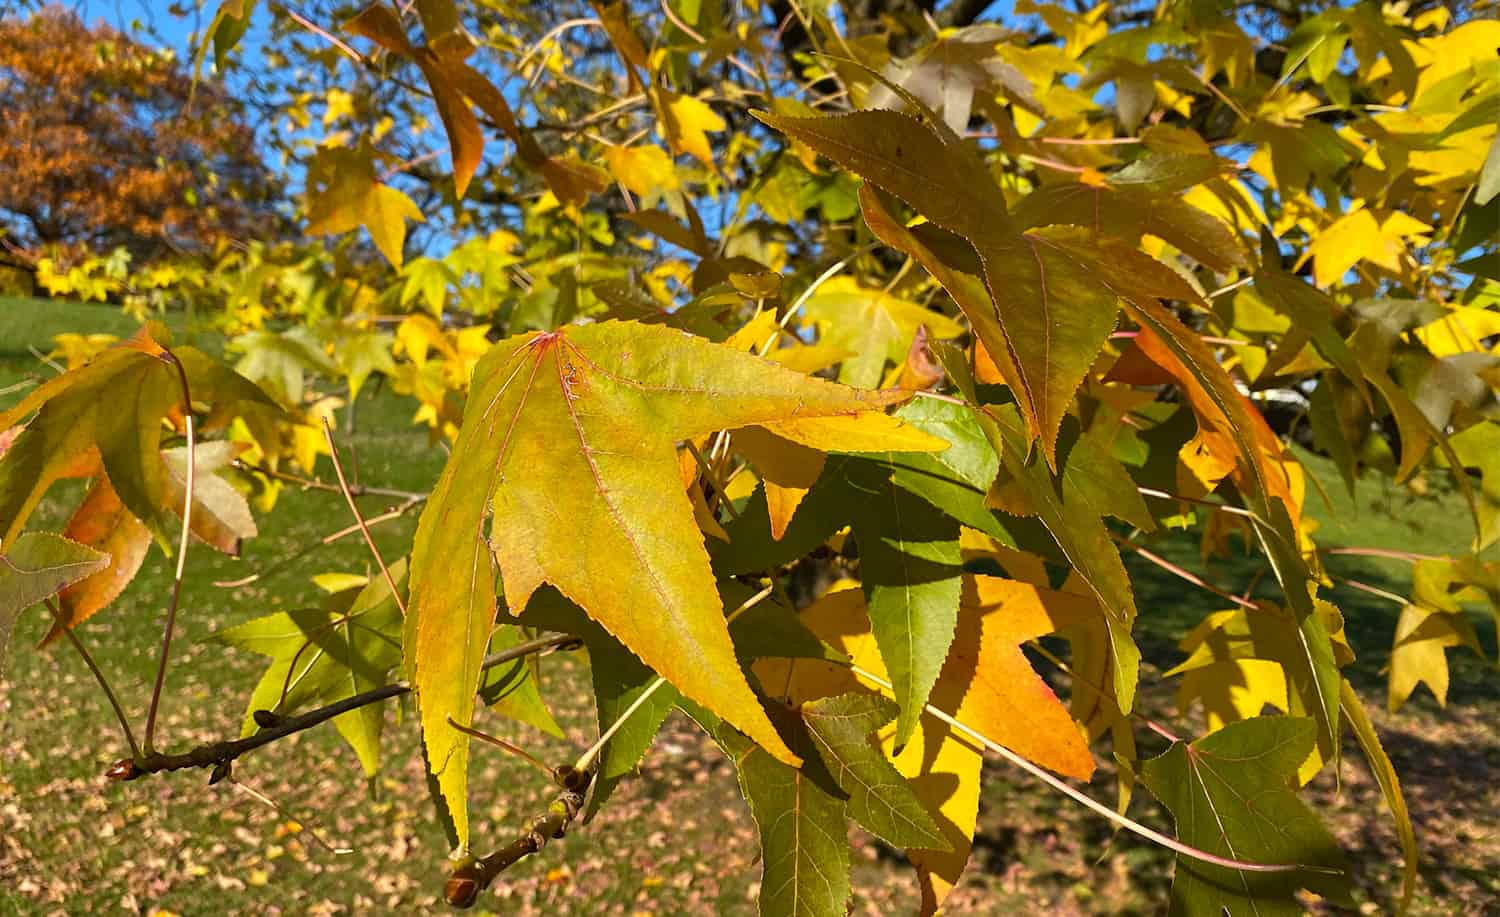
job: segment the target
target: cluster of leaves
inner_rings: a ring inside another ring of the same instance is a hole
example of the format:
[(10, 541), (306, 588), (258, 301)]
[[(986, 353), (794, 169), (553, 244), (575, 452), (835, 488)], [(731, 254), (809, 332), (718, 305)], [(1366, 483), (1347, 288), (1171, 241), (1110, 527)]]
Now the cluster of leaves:
[[(334, 252), (256, 248), (210, 282), (240, 374), (146, 336), (121, 345), (73, 340), (72, 368), (0, 417), (0, 430), (31, 418), (0, 458), (0, 623), (56, 592), (59, 633), (115, 599), (183, 505), (187, 452), (161, 443), (193, 411), (224, 437), (196, 444), (192, 532), (222, 550), (253, 533), (245, 492), (269, 508), (287, 463), (315, 475), (328, 421), (375, 378), (419, 402), (415, 421), (452, 446), (408, 555), (367, 583), (347, 583), (320, 610), (280, 612), (222, 635), (273, 660), (243, 719), (245, 739), (282, 729), (296, 708), (331, 704), (367, 772), (379, 767), (380, 699), (414, 692), (436, 799), (467, 855), (469, 760), (478, 708), (554, 733), (528, 646), (550, 633), (587, 645), (601, 739), (564, 770), (550, 831), (596, 811), (639, 764), (672, 708), (699, 722), (733, 761), (763, 843), (762, 913), (843, 914), (849, 893), (848, 819), (907, 853), (934, 913), (968, 862), (986, 750), (1048, 775), (1088, 780), (1104, 745), (1119, 764), (1119, 812), (1128, 809), (1137, 779), (1175, 814), (1181, 853), (1172, 904), (1181, 913), (1292, 911), (1303, 888), (1339, 902), (1351, 893), (1335, 843), (1295, 791), (1339, 762), (1347, 724), (1378, 777), (1401, 836), (1410, 896), (1417, 850), (1398, 779), (1343, 668), (1354, 660), (1306, 505), (1309, 480), (1288, 443), (1297, 438), (1332, 457), (1351, 493), (1371, 473), (1419, 488), (1442, 471), (1465, 495), (1477, 533), (1466, 557), (1418, 556), (1392, 645), (1388, 705), (1398, 709), (1421, 683), (1446, 700), (1448, 648), (1484, 653), (1466, 609), (1500, 610), (1500, 569), (1484, 552), (1500, 539), (1500, 136), (1500, 24), (1439, 4), (1293, 5), (1252, 14), (1208, 0), (1080, 10), (1022, 0), (1015, 30), (984, 24), (942, 29), (901, 3), (878, 26), (815, 4), (598, 4), (576, 17), (420, 0), (408, 14), (378, 2), (349, 19), (274, 16), (284, 52), (333, 39), (305, 61), (326, 80), (324, 137), (307, 151), (306, 230), (342, 237)], [(1202, 708), (1205, 735), (1188, 742), (1138, 714), (1137, 603), (1120, 553), (1181, 528), (1200, 533), (1204, 559), (1244, 548), (1262, 557), (1268, 586), (1203, 619), (1168, 661), (1184, 713)], [(95, 480), (63, 537), (24, 530), (31, 508), (56, 478)], [(228, 67), (255, 5), (233, 0), (220, 7), (209, 38)], [(459, 866), (463, 897), (514, 857), (511, 847)], [(229, 761), (222, 749), (172, 760), (145, 750), (131, 772)], [(1031, 665), (1066, 655), (1067, 703)], [(100, 387), (136, 394), (134, 412), (99, 413)], [(427, 216), (449, 243), (414, 247), (408, 225)], [(285, 115), (309, 130), (305, 91)], [(446, 147), (450, 175), (426, 174)]]

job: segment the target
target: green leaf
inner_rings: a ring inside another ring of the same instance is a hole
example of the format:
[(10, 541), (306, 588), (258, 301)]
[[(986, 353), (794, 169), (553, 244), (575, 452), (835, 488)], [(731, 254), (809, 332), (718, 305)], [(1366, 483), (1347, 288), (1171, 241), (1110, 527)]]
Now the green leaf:
[[(539, 672), (536, 658), (528, 656), (486, 669), (477, 692), (483, 702), (501, 715), (526, 724), (557, 738), (563, 738), (563, 733), (546, 705), (539, 688)], [(524, 642), (524, 635), (519, 627), (500, 622), (493, 632), (486, 654), (490, 655), (510, 649)]]
[[(549, 587), (535, 593), (525, 611), (525, 624), (579, 636), (587, 648), (600, 736), (609, 730), (655, 680), (657, 674), (576, 605)], [(591, 819), (608, 799), (619, 782), (638, 766), (666, 717), (680, 701), (680, 694), (668, 684), (656, 689), (604, 745), (598, 757), (598, 769), (591, 786), (586, 816)]]
[(821, 326), (821, 343), (855, 354), (841, 362), (839, 382), (864, 388), (879, 386), (886, 362), (899, 363), (904, 359), (919, 325), (926, 325), (930, 334), (939, 340), (957, 337), (964, 329), (947, 316), (880, 290), (836, 281), (824, 285), (805, 305), (807, 315)]
[(1398, 775), (1351, 683), (1346, 679), (1341, 682), (1341, 709), (1363, 751), (1392, 816), (1403, 853), (1403, 866), (1402, 897), (1397, 913), (1404, 914), (1410, 906), (1418, 875), (1420, 856), (1415, 834)]
[(396, 372), (396, 365), (391, 350), (394, 338), (391, 334), (369, 330), (357, 330), (344, 335), (337, 340), (335, 354), (340, 371), (349, 379), (350, 401), (358, 397), (359, 390), (372, 373), (379, 372), (392, 377)]
[(1005, 544), (1014, 544), (1014, 538), (999, 513), (986, 506), (987, 493), (998, 473), (999, 460), (970, 407), (930, 399), (919, 399), (901, 408), (896, 414), (908, 424), (950, 442), (949, 449), (933, 453), (891, 453), (885, 461), (891, 466), (893, 484), (922, 498), (960, 523), (990, 535)]
[[(1026, 196), (1013, 215), (1019, 226), (1033, 227), (1064, 223), (1087, 227), (1094, 232), (1108, 234), (1136, 244), (1146, 233), (1161, 238), (1205, 267), (1220, 273), (1249, 266), (1249, 260), (1236, 237), (1222, 221), (1170, 194), (1130, 187), (1116, 187), (1113, 177), (1108, 187), (1080, 183), (1041, 189)], [(1191, 157), (1195, 159), (1206, 158), (1216, 164), (1214, 157)]]
[(687, 704), (684, 709), (715, 738), (737, 769), (739, 784), (759, 831), (763, 869), (758, 912), (765, 917), (844, 917), (850, 893), (850, 854), (844, 794), (820, 760), (806, 728), (795, 714), (781, 707), (777, 715), (797, 750), (803, 753), (804, 766), (799, 769), (780, 762), (713, 715)]
[(848, 508), (860, 554), (862, 578), (872, 630), (894, 687), (899, 710), (896, 745), (904, 745), (918, 721), (953, 641), (962, 589), (962, 557), (959, 547), (959, 523), (893, 482), (890, 466), (861, 458), (843, 465), (850, 487)]
[[(168, 474), (160, 454), (164, 418), (183, 403), (178, 375), (158, 340), (169, 340), (165, 327), (152, 323), (130, 340), (107, 350), (86, 365), (49, 380), (8, 411), (0, 412), (0, 431), (12, 426), (35, 411), (35, 415), (0, 458), (0, 523), (4, 529), (0, 544), (12, 544), (45, 492), (59, 477), (91, 475), (100, 462), (124, 505), (150, 529), (166, 550), (171, 541), (172, 513), (168, 508)], [(186, 346), (174, 352), (186, 372), (194, 401), (213, 405), (200, 429), (207, 430), (223, 424), (245, 402), (271, 403), (257, 387)]]
[(111, 562), (110, 556), (63, 537), (49, 533), (31, 532), (20, 536), (0, 558), (0, 673), (2, 673), (10, 632), (21, 612), (55, 594), (70, 584), (78, 582), (106, 568)]
[[(1042, 109), (1029, 80), (997, 52), (997, 46), (1007, 38), (1008, 32), (998, 24), (984, 23), (949, 33), (929, 43), (910, 58), (888, 65), (884, 75), (936, 112), (942, 112), (944, 122), (955, 134), (967, 130), (976, 90), (992, 95), (991, 86), (1000, 86), (1007, 97), (1028, 110), (1040, 113)], [(880, 83), (871, 87), (864, 107), (875, 109), (899, 108), (897, 95)]]
[(954, 294), (1015, 392), (1032, 437), (1040, 436), (1044, 453), (1052, 462), (1057, 431), (1075, 392), (1114, 327), (1119, 299), (1046, 231), (1016, 232), (1000, 189), (971, 147), (946, 139), (914, 117), (879, 110), (822, 118), (790, 118), (756, 112), (758, 118), (906, 202), (938, 227), (965, 239), (976, 256), (992, 302), (988, 311)]
[(1175, 814), (1180, 841), (1221, 856), (1260, 863), (1293, 864), (1312, 868), (1286, 873), (1252, 873), (1223, 868), (1179, 855), (1171, 900), (1171, 914), (1188, 916), (1301, 915), (1304, 909), (1293, 896), (1299, 888), (1308, 888), (1338, 903), (1351, 906), (1344, 858), (1334, 838), (1289, 786), (1299, 765), (1313, 749), (1318, 729), (1310, 720), (1290, 717), (1261, 717), (1234, 724), (1188, 745), (1177, 741), (1165, 754), (1141, 763), (1140, 781)]
[(325, 352), (315, 332), (305, 325), (297, 325), (279, 333), (264, 329), (257, 329), (236, 337), (230, 343), (230, 349), (243, 355), (235, 366), (236, 371), (252, 381), (262, 384), (284, 405), (295, 407), (303, 403), (305, 375), (309, 371), (332, 376), (338, 374), (338, 367)]
[[(802, 418), (878, 411), (900, 396), (863, 392), (791, 372), (765, 360), (652, 324), (605, 322), (543, 334), (518, 335), (496, 345), (476, 367), (462, 430), (418, 526), (413, 557), (413, 600), (408, 617), (406, 651), (433, 763), (465, 838), (468, 829), (458, 801), (466, 797), (467, 739), (447, 725), (448, 718), (467, 726), (495, 608), (494, 569), (498, 560), (508, 607), (520, 609), (543, 582), (554, 585), (686, 695), (724, 714), (783, 759), (795, 760), (771, 727), (735, 658), (700, 532), (679, 476), (676, 442), (720, 429)], [(491, 509), (493, 521), (486, 539), (485, 518)]]
[(1255, 275), (1254, 287), (1271, 306), (1291, 318), (1294, 326), (1308, 334), (1322, 356), (1340, 370), (1364, 398), (1368, 400), (1363, 368), (1358, 357), (1332, 324), (1337, 307), (1330, 297), (1294, 276), (1275, 268), (1264, 268)]
[[(399, 663), (401, 612), (383, 576), (375, 576), (364, 588), (346, 590), (329, 597), (321, 608), (294, 610), (261, 617), (215, 634), (215, 641), (270, 657), (272, 662), (253, 692), (242, 724), (242, 735), (253, 735), (259, 728), (253, 717), (258, 709), (285, 714), (307, 705), (333, 703), (388, 684), (391, 670)], [(372, 776), (379, 770), (379, 743), (385, 717), (381, 704), (370, 704), (337, 716), (333, 723), (358, 756), (366, 774)], [(402, 559), (389, 567), (399, 587), (405, 583), (407, 563)]]
[(1074, 465), (1081, 470), (1070, 473), (1066, 465), (1059, 481), (1036, 454), (1026, 457), (1028, 449), (1013, 406), (990, 407), (985, 413), (1005, 470), (1017, 484), (1037, 516), (1098, 601), (1108, 625), (1110, 666), (1114, 679), (1114, 692), (1123, 713), (1132, 708), (1138, 676), (1140, 653), (1130, 633), (1137, 610), (1127, 572), (1102, 520), (1109, 508), (1093, 504), (1086, 462)]
[(819, 757), (847, 796), (848, 814), (873, 834), (893, 846), (948, 850), (951, 846), (906, 779), (871, 740), (871, 735), (895, 717), (896, 706), (878, 695), (853, 693), (806, 702), (800, 712)]

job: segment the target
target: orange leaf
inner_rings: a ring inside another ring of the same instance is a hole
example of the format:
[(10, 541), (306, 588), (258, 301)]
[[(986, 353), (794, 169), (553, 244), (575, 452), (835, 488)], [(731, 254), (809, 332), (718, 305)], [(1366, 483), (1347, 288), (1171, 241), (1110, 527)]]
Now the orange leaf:
[[(1068, 776), (1088, 779), (1095, 768), (1082, 730), (1023, 655), (1019, 644), (1099, 616), (1092, 599), (1006, 579), (975, 575), (966, 579), (953, 647), (933, 689), (930, 703), (988, 738), (1037, 763)], [(908, 850), (923, 887), (923, 914), (934, 914), (960, 876), (968, 860), (977, 814), (982, 745), (925, 712), (911, 741), (897, 753), (894, 747), (895, 723), (879, 732), (883, 748), (936, 818), (953, 851)], [(802, 622), (823, 640), (843, 650), (856, 665), (882, 679), (887, 676), (867, 618), (863, 591), (857, 588), (838, 588), (802, 612)], [(785, 685), (793, 703), (848, 691), (856, 677), (840, 666), (811, 660), (768, 660), (756, 665), (756, 674), (772, 691)], [(890, 694), (884, 686), (859, 679), (866, 687)]]
[(109, 555), (110, 561), (107, 567), (65, 588), (58, 597), (62, 614), (41, 642), (44, 647), (60, 637), (64, 628), (75, 628), (119, 596), (137, 574), (151, 545), (152, 537), (147, 527), (126, 509), (106, 476), (100, 476), (72, 516), (65, 531), (65, 537)]

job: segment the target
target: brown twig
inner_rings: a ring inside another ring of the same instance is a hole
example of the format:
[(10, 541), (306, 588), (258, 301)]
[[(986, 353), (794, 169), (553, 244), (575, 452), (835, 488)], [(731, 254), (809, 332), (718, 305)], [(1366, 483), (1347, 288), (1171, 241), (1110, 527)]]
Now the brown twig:
[(447, 720), (449, 726), (464, 734), (498, 748), (524, 761), (545, 773), (551, 778), (554, 769), (522, 748), (503, 739), (477, 729), (459, 724), (450, 715)]
[(331, 428), (327, 418), (323, 418), (323, 431), (330, 451), (330, 455), (339, 483), (339, 487), (382, 574), (394, 600), (404, 616), (406, 615), (406, 604), (397, 587), (396, 583), (385, 562), (356, 503), (345, 476)]
[(1203, 579), (1197, 575), (1173, 563), (1143, 547), (1117, 535), (1110, 535), (1117, 543), (1134, 551), (1145, 559), (1172, 574), (1241, 607), (1253, 610), (1259, 610), (1259, 606), (1254, 602), (1236, 595)]
[(53, 598), (49, 597), (44, 601), (63, 631), (95, 678), (108, 700), (122, 729), (133, 756), (140, 756), (140, 750), (122, 706), (107, 679), (72, 627), (65, 625), (63, 615)]
[(149, 704), (143, 741), (145, 755), (150, 756), (153, 752), (155, 731), (161, 696), (164, 686), (170, 651), (185, 573), (185, 566), (191, 531), (190, 525), (195, 485), (196, 447), (195, 427), (190, 389), (184, 366), (169, 349), (163, 348), (162, 359), (175, 368), (181, 390), (186, 439), (187, 463), (180, 544), (164, 629), (157, 671)]
[[(108, 774), (113, 779), (132, 780), (149, 774), (193, 768), (225, 768), (233, 761), (247, 753), (295, 733), (304, 731), (352, 710), (410, 693), (413, 689), (408, 682), (400, 681), (364, 692), (292, 717), (256, 716), (263, 726), (259, 732), (245, 738), (208, 743), (178, 754), (164, 754), (148, 751), (139, 757), (118, 762), (109, 769)], [(491, 655), (481, 663), (481, 671), (535, 653), (578, 646), (579, 640), (572, 635), (555, 634), (523, 643)]]
[[(238, 588), (255, 582), (290, 565), (312, 551), (360, 531), (359, 524), (352, 524), (325, 536), (253, 574), (234, 580), (215, 581), (212, 585), (222, 588)], [(365, 523), (369, 526), (373, 526), (402, 517), (422, 501), (409, 500), (399, 506), (380, 515), (368, 518)]]
[(591, 772), (562, 768), (555, 777), (563, 788), (543, 814), (533, 817), (524, 830), (515, 840), (482, 858), (462, 864), (452, 872), (445, 886), (445, 899), (451, 907), (471, 908), (478, 897), (501, 873), (520, 860), (543, 849), (550, 839), (561, 839), (584, 806), (584, 794), (592, 778)]
[[(334, 493), (343, 493), (342, 489), (337, 485), (317, 479), (292, 474), (236, 459), (232, 464), (235, 468), (245, 472), (260, 474), (270, 478), (296, 484), (304, 488)], [(411, 501), (423, 501), (429, 498), (427, 494), (390, 488), (355, 484), (348, 489), (355, 497), (370, 496), (380, 496)]]

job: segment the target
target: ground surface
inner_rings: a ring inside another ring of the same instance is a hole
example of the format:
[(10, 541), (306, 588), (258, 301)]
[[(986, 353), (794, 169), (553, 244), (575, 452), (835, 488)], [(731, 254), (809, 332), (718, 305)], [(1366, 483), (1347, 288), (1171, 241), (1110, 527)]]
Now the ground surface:
[[(427, 800), (413, 719), (390, 708), (383, 775), (366, 789), (353, 755), (330, 728), (309, 732), (242, 759), (235, 776), (282, 807), (280, 813), (230, 783), (208, 788), (203, 772), (184, 772), (118, 785), (100, 776), (125, 747), (84, 666), (64, 645), (38, 652), (44, 622), (33, 614), (18, 627), (0, 690), (0, 915), (65, 913), (302, 914), (439, 912), (446, 847)], [(644, 762), (639, 779), (625, 784), (600, 818), (515, 869), (483, 905), (503, 914), (752, 914), (759, 870), (754, 829), (727, 763), (688, 721), (674, 717)], [(1415, 913), (1433, 915), (1500, 911), (1500, 791), (1492, 777), (1500, 766), (1500, 694), (1492, 667), (1456, 651), (1449, 707), (1441, 711), (1424, 690), (1396, 717), (1384, 715), (1384, 665), (1398, 608), (1364, 593), (1334, 589), (1359, 657), (1352, 674), (1402, 775), (1426, 857)], [(1171, 860), (994, 762), (988, 772), (973, 864), (948, 907), (952, 914), (1163, 913)], [(338, 495), (288, 494), (238, 561), (194, 548), (165, 708), (162, 742), (172, 750), (234, 734), (261, 668), (258, 656), (226, 652), (204, 639), (221, 627), (316, 599), (315, 572), (366, 570), (368, 557), (354, 538), (319, 550), (274, 576), (235, 590), (212, 584), (264, 568), (346, 523)], [(1450, 494), (1417, 499), (1367, 480), (1352, 505), (1324, 462), (1309, 463), (1330, 487), (1331, 508), (1312, 498), (1321, 543), (1457, 552), (1467, 538), (1463, 511)], [(1327, 772), (1309, 791), (1355, 863), (1364, 913), (1390, 911), (1400, 872), (1396, 841), (1368, 770), (1354, 752), (1340, 768), (1341, 788)], [(155, 553), (131, 593), (81, 631), (139, 721), (149, 693), (169, 570)], [(364, 482), (428, 490), (442, 464), (442, 452), (406, 423), (411, 406), (382, 396), (363, 404), (355, 445)], [(47, 350), (55, 331), (131, 329), (115, 309), (0, 300), (0, 390), (46, 371), (27, 349)], [(1222, 601), (1133, 560), (1148, 683), (1177, 660), (1175, 638)], [(474, 821), (477, 846), (499, 845), (551, 795), (536, 773), (482, 750), (476, 751)], [(569, 760), (591, 740), (592, 709), (583, 660), (557, 655), (545, 661), (545, 689), (569, 735), (561, 742), (490, 717), (485, 724), (550, 759)], [(916, 900), (901, 853), (857, 835), (854, 913), (877, 915), (911, 912)], [(1408, 570), (1402, 563), (1343, 557), (1334, 572), (1404, 594)], [(1171, 684), (1142, 691), (1150, 714), (1192, 735), (1199, 724), (1175, 711)], [(1250, 582), (1254, 566), (1248, 561), (1212, 563), (1209, 577), (1236, 590)], [(382, 528), (381, 549), (395, 557), (409, 543), (413, 521)], [(77, 495), (65, 488), (49, 499), (38, 522), (58, 523)], [(1198, 569), (1196, 544), (1180, 538), (1159, 546), (1173, 560)], [(1167, 825), (1164, 814), (1141, 797), (1131, 812), (1151, 824)], [(1112, 800), (1115, 773), (1104, 766), (1091, 789)], [(355, 851), (338, 857), (315, 842), (313, 832)], [(1493, 648), (1493, 627), (1476, 615), (1482, 641)]]

